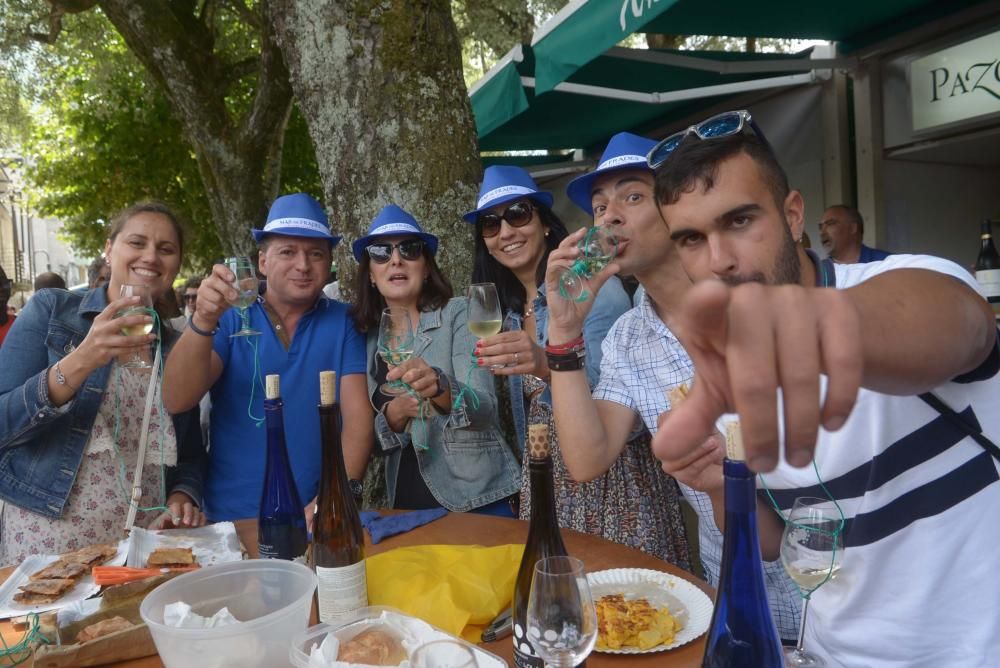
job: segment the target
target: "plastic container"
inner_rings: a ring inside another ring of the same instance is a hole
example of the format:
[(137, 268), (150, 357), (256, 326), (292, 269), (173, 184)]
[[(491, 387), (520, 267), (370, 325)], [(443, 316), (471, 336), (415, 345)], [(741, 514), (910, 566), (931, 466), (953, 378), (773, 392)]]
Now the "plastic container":
[[(334, 624), (320, 624), (312, 627), (294, 637), (288, 656), (294, 668), (309, 668), (309, 656), (313, 647), (318, 647), (329, 633), (333, 633), (342, 643), (368, 629), (382, 627), (389, 633), (401, 640), (409, 653), (425, 642), (447, 638), (463, 643), (475, 651), (480, 668), (508, 668), (507, 662), (496, 655), (399, 610), (388, 606), (371, 606), (358, 610)], [(404, 618), (405, 626), (385, 624), (382, 613), (387, 613), (390, 618), (397, 615)], [(419, 639), (417, 633), (422, 634)]]
[[(165, 668), (274, 668), (288, 665), (289, 650), (292, 639), (307, 627), (313, 595), (317, 585), (316, 575), (308, 568), (293, 562), (277, 560), (248, 560), (209, 567), (181, 575), (156, 588), (145, 598), (140, 607), (140, 615), (148, 626)], [(196, 614), (209, 617), (225, 606), (242, 623), (208, 629), (185, 629), (165, 626), (163, 620), (164, 606), (179, 601), (187, 603)]]

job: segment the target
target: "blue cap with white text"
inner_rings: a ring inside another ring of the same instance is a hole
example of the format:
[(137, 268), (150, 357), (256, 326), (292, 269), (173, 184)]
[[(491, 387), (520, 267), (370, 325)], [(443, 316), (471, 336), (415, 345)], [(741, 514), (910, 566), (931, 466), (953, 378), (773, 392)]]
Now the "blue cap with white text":
[(268, 234), (328, 239), (332, 248), (337, 245), (342, 237), (331, 233), (326, 213), (318, 201), (304, 193), (294, 193), (277, 198), (270, 208), (265, 226), (260, 230), (256, 229), (252, 230), (254, 238), (258, 243)]
[(589, 215), (593, 215), (592, 200), (592, 191), (594, 183), (602, 174), (616, 170), (629, 169), (649, 169), (646, 156), (657, 143), (657, 141), (626, 132), (622, 132), (612, 136), (594, 171), (575, 178), (569, 183), (566, 190), (568, 198)]

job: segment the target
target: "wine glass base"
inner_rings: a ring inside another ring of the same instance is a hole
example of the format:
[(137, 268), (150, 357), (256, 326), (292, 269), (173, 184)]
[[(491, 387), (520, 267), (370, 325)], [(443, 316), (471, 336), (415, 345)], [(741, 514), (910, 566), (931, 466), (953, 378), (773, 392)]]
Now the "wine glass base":
[(785, 649), (784, 654), (786, 668), (824, 668), (828, 665), (822, 658), (803, 649), (791, 647)]
[(257, 336), (261, 334), (261, 332), (255, 330), (249, 329), (243, 329), (230, 335), (230, 338), (252, 336)]
[(385, 383), (379, 387), (381, 393), (386, 396), (394, 397), (403, 395), (407, 393), (407, 390), (405, 386), (395, 386), (389, 383)]

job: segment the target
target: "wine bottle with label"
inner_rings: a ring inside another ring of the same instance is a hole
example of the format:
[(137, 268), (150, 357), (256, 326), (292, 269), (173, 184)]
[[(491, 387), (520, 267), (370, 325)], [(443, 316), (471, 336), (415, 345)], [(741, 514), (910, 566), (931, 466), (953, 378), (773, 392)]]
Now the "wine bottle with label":
[(723, 463), (724, 470), (725, 518), (723, 555), (717, 597), (707, 637), (702, 668), (731, 668), (737, 666), (752, 666), (756, 668), (782, 668), (784, 664), (783, 651), (768, 603), (757, 526), (757, 501), (754, 475), (747, 466), (738, 421), (727, 424), (727, 455)]
[(266, 375), (264, 407), (267, 449), (265, 472), (258, 521), (258, 548), (260, 557), (304, 561), (308, 543), (304, 510), (295, 482), (287, 454), (283, 416), (283, 403), (280, 396), (279, 375)]
[(320, 622), (331, 623), (368, 604), (368, 600), (363, 529), (355, 499), (350, 490), (344, 460), (341, 437), (341, 415), (336, 399), (336, 374), (332, 371), (322, 371), (320, 375), (320, 397), (319, 414), (322, 443), (322, 464), (317, 509), (313, 525), (312, 561), (318, 577), (318, 605)]
[(975, 268), (976, 277), (982, 288), (996, 315), (1000, 319), (1000, 258), (992, 237), (991, 220), (987, 219), (982, 222), (981, 231), (981, 247), (976, 261)]
[(560, 533), (556, 512), (553, 476), (553, 466), (549, 448), (547, 424), (533, 424), (528, 426), (529, 472), (531, 503), (531, 510), (528, 535), (523, 556), (516, 579), (512, 605), (514, 663), (517, 668), (543, 668), (543, 662), (533, 649), (526, 635), (527, 608), (534, 568), (539, 559), (556, 556), (566, 556), (567, 552)]

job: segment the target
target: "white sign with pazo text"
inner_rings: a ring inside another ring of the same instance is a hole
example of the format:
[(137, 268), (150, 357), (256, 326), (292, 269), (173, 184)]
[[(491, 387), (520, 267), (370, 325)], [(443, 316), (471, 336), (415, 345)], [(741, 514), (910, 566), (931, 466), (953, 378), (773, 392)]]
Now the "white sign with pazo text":
[(998, 31), (912, 61), (910, 68), (911, 100), (913, 119), (913, 129), (917, 131), (1000, 112), (1000, 31)]

